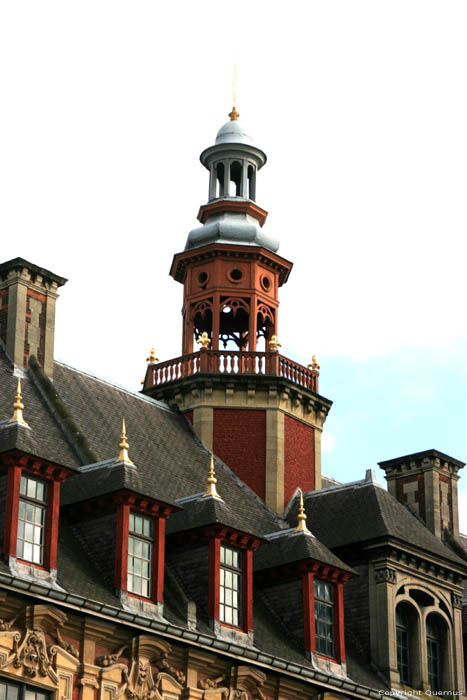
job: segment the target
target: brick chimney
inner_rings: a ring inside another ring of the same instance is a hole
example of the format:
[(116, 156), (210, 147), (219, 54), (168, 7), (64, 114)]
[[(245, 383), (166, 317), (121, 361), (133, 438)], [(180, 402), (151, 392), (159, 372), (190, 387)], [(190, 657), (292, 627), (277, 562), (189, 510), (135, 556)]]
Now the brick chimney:
[(379, 466), (385, 471), (389, 491), (398, 501), (411, 507), (425, 522), (428, 528), (439, 538), (443, 539), (447, 530), (454, 538), (459, 539), (459, 523), (457, 483), (459, 469), (464, 467), (464, 463), (433, 449), (394, 459), (380, 462)]
[(66, 279), (58, 276), (21, 258), (16, 258), (0, 265), (0, 339), (10, 359), (16, 367), (27, 368), (29, 358), (34, 354), (40, 365), (51, 380), (53, 375), (55, 308), (58, 288), (66, 283)]

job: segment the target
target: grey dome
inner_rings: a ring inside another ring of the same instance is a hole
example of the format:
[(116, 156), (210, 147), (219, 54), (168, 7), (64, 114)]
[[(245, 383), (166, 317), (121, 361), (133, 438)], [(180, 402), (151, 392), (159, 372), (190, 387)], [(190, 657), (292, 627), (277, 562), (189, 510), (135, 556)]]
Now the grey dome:
[(193, 230), (188, 234), (185, 250), (201, 247), (208, 244), (217, 243), (247, 245), (263, 247), (273, 252), (277, 251), (279, 247), (279, 242), (264, 232), (257, 220), (248, 214), (236, 212), (224, 212), (224, 213), (211, 216), (204, 225)]
[(236, 143), (252, 145), (253, 143), (252, 139), (238, 120), (230, 120), (221, 127), (218, 132), (215, 141), (216, 145), (226, 143)]

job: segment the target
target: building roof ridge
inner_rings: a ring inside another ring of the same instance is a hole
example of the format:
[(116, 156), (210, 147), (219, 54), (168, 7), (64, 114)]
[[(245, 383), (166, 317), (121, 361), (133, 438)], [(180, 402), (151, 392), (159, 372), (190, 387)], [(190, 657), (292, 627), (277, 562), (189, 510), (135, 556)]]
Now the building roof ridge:
[(166, 404), (153, 398), (139, 392), (131, 390), (129, 388), (84, 370), (79, 369), (59, 360), (54, 360), (54, 363), (66, 369), (88, 378), (106, 385), (149, 404), (156, 406), (161, 409), (173, 414), (175, 412)]
[(309, 498), (318, 496), (324, 493), (328, 493), (332, 492), (341, 491), (352, 488), (361, 488), (367, 486), (374, 486), (378, 488), (386, 493), (390, 493), (382, 485), (374, 481), (365, 479), (355, 481), (328, 487), (309, 492), (304, 493), (304, 498)]

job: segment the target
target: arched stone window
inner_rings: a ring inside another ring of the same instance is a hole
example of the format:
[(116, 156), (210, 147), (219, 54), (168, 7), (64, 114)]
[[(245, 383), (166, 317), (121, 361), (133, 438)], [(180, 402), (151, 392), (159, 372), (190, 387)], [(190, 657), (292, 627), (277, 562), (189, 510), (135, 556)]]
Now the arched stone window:
[(407, 606), (399, 605), (396, 612), (396, 633), (397, 655), (397, 662), (401, 683), (410, 685), (412, 681), (411, 664), (410, 637), (409, 617), (407, 609)]
[(420, 623), (420, 615), (416, 608), (409, 602), (401, 601), (396, 608), (396, 641), (397, 663), (401, 683), (416, 688), (421, 686), (422, 681), (420, 647), (419, 642)]
[(443, 640), (443, 632), (441, 622), (437, 616), (432, 614), (427, 617), (426, 626), (427, 660), (428, 672), (428, 681), (432, 691), (437, 691), (441, 690), (443, 673), (442, 674), (443, 650), (442, 646)]

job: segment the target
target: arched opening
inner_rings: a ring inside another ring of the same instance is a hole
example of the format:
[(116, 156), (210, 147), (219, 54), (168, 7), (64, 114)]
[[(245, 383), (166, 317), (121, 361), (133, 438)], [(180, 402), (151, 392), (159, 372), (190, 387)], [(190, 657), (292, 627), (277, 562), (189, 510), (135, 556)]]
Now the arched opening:
[(216, 166), (216, 198), (224, 197), (224, 186), (225, 168), (223, 163), (218, 163)]
[(254, 201), (256, 196), (255, 187), (256, 184), (255, 179), (255, 168), (250, 164), (247, 171), (248, 181), (248, 198)]
[(449, 672), (448, 630), (446, 623), (440, 615), (435, 614), (431, 614), (427, 616), (426, 625), (426, 636), (427, 664), (428, 682), (432, 692), (436, 692), (450, 687)]
[(221, 309), (219, 327), (219, 338), (224, 349), (229, 350), (240, 351), (245, 350), (248, 342), (249, 314), (247, 300), (241, 299), (228, 299), (224, 298), (221, 302)]
[(196, 311), (193, 320), (193, 324), (194, 346), (195, 350), (199, 350), (197, 341), (201, 339), (202, 333), (206, 332), (211, 339), (212, 337), (212, 311), (209, 304), (200, 303)]
[(419, 635), (419, 616), (417, 611), (412, 605), (405, 603), (400, 603), (396, 608), (396, 640), (397, 664), (401, 683), (415, 688), (421, 686), (421, 661), (420, 650), (418, 641)]
[(229, 196), (241, 196), (242, 167), (242, 164), (238, 161), (232, 161), (230, 168), (230, 175)]

